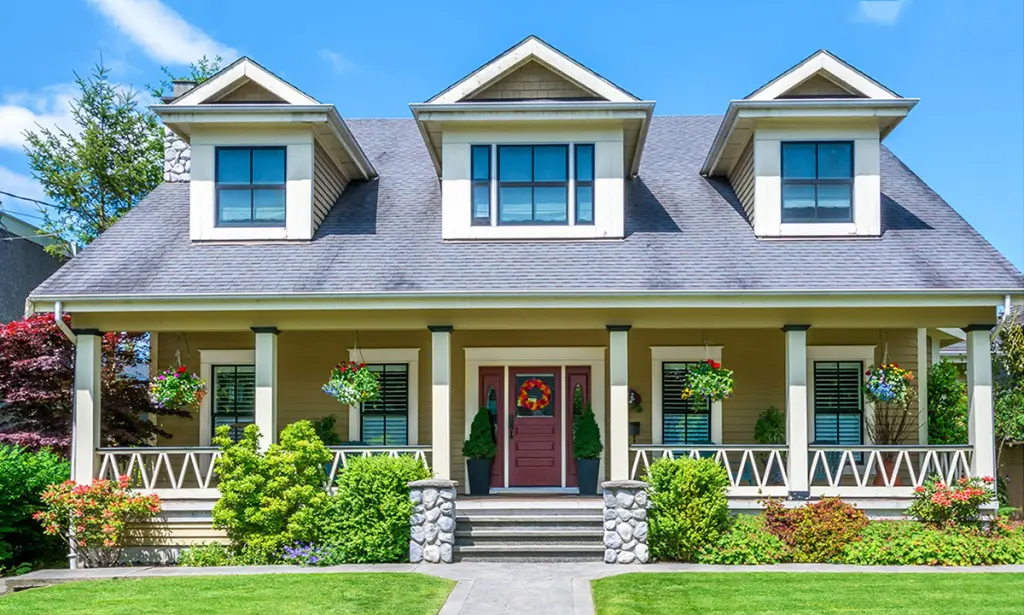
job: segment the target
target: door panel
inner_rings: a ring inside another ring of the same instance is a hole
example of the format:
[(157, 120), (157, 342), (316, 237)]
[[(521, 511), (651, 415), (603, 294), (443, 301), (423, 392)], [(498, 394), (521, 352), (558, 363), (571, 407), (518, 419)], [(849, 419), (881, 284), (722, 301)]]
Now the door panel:
[(563, 410), (561, 385), (562, 381), (562, 371), (560, 367), (537, 368), (510, 368), (509, 377), (510, 407), (507, 412), (510, 423), (509, 462), (509, 486), (561, 486)]
[(577, 389), (582, 395), (582, 406), (581, 411), (586, 409), (586, 405), (590, 402), (590, 367), (586, 366), (566, 367), (566, 379), (568, 387), (565, 393), (566, 405), (565, 420), (566, 438), (566, 462), (567, 466), (566, 477), (566, 487), (578, 487), (576, 464), (573, 447), (573, 424), (577, 410), (575, 402)]
[(491, 487), (504, 487), (505, 431), (504, 425), (505, 417), (505, 404), (504, 367), (481, 367), (479, 377), (480, 387), (479, 398), (481, 406), (487, 408), (491, 417), (492, 430), (497, 448), (495, 459), (492, 465), (491, 482)]

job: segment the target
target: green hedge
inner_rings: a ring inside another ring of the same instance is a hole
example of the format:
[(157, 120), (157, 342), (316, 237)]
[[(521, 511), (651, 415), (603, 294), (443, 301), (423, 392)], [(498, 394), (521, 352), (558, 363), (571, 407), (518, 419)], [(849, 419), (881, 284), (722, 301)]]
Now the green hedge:
[(912, 521), (881, 521), (871, 523), (862, 531), (857, 539), (846, 546), (841, 563), (861, 565), (919, 565), (966, 566), (1012, 564), (1024, 564), (1024, 526), (989, 533), (973, 527), (938, 528)]
[(725, 469), (713, 459), (676, 459), (660, 458), (652, 464), (645, 478), (650, 486), (650, 507), (648, 513), (648, 545), (652, 559), (661, 560), (692, 561), (701, 550), (718, 540), (729, 524), (729, 516), (726, 490), (729, 485), (729, 478)]
[(0, 571), (38, 564), (54, 563), (66, 555), (67, 547), (59, 537), (44, 535), (42, 525), (31, 516), (42, 509), (41, 493), (50, 484), (62, 482), (70, 478), (70, 467), (68, 461), (46, 449), (33, 452), (19, 447), (0, 445)]
[(698, 563), (724, 565), (765, 565), (781, 563), (789, 561), (788, 547), (778, 538), (766, 530), (763, 515), (740, 515), (734, 518), (728, 531), (722, 534), (718, 540), (702, 549), (697, 558)]

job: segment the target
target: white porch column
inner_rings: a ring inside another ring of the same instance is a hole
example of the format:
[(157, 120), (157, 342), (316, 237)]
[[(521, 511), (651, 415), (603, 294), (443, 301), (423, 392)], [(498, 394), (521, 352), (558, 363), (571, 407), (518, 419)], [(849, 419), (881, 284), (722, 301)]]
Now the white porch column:
[(928, 370), (929, 364), (927, 328), (917, 328), (917, 374), (918, 396), (918, 443), (923, 445), (928, 443)]
[(451, 424), (450, 420), (451, 408), (451, 338), (452, 325), (434, 325), (427, 328), (431, 331), (432, 412), (432, 466), (436, 479), (451, 480)]
[(609, 408), (609, 431), (607, 439), (610, 481), (629, 480), (628, 390), (628, 335), (631, 325), (606, 325), (609, 332), (609, 375), (610, 385)]
[(971, 471), (974, 476), (996, 476), (996, 464), (992, 386), (993, 382), (991, 356), (990, 331), (994, 325), (970, 325), (964, 328), (967, 337), (967, 365), (969, 412), (969, 443), (973, 448)]
[(74, 331), (77, 336), (75, 363), (72, 437), (72, 479), (79, 484), (89, 484), (96, 476), (96, 449), (100, 444), (101, 406), (101, 376), (102, 334), (96, 329), (78, 329)]
[(930, 338), (930, 342), (931, 364), (935, 364), (939, 363), (941, 359), (940, 350), (941, 350), (939, 342), (937, 338)]
[(252, 327), (255, 337), (255, 423), (261, 434), (260, 449), (266, 451), (271, 444), (278, 441), (277, 414), (278, 331), (276, 327)]
[(809, 494), (809, 473), (808, 432), (809, 410), (808, 406), (806, 333), (811, 325), (784, 325), (786, 341), (786, 421), (788, 452), (788, 465), (787, 470), (790, 494), (797, 498), (806, 498)]

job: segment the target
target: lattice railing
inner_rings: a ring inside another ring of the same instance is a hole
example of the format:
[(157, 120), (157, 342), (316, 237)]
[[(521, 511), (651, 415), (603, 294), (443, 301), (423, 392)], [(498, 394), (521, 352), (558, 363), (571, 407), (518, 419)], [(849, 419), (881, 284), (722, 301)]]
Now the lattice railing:
[(431, 466), (428, 457), (431, 453), (431, 448), (428, 444), (420, 446), (388, 446), (384, 447), (362, 446), (340, 446), (328, 447), (332, 452), (334, 456), (327, 473), (327, 486), (333, 485), (337, 477), (339, 471), (345, 467), (349, 459), (356, 457), (378, 456), (383, 455), (396, 458), (402, 455), (409, 455), (422, 462), (429, 472)]
[(222, 454), (217, 447), (109, 447), (96, 450), (101, 459), (97, 478), (115, 480), (123, 474), (132, 478), (131, 487), (138, 489), (152, 490), (161, 489), (208, 489), (217, 487), (217, 479), (213, 461)]
[(810, 465), (810, 483), (812, 487), (918, 487), (930, 476), (937, 475), (948, 483), (970, 475), (970, 459), (973, 449), (969, 446), (910, 445), (896, 446), (865, 445), (861, 446), (823, 446), (813, 445), (809, 447)]
[(638, 481), (656, 459), (664, 457), (672, 459), (686, 457), (695, 459), (704, 458), (712, 458), (722, 465), (728, 472), (731, 486), (737, 488), (749, 487), (762, 489), (773, 487), (788, 487), (786, 463), (788, 453), (786, 446), (760, 445), (634, 445), (629, 448), (633, 456), (631, 467), (631, 477)]

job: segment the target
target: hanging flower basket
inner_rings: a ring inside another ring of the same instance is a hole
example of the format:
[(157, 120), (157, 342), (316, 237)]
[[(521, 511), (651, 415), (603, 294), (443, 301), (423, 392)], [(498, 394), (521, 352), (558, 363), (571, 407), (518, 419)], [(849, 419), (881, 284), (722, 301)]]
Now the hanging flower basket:
[(184, 365), (178, 367), (165, 370), (154, 378), (150, 383), (150, 397), (154, 403), (165, 409), (175, 409), (187, 407), (197, 407), (205, 396), (207, 392), (207, 384), (197, 375), (188, 371)]
[(323, 391), (345, 405), (357, 405), (364, 402), (376, 400), (379, 395), (380, 385), (377, 373), (370, 370), (365, 363), (358, 363), (349, 361), (338, 364), (332, 371), (328, 383), (322, 386)]
[(686, 383), (681, 395), (683, 399), (697, 398), (711, 402), (716, 402), (731, 396), (734, 388), (733, 371), (723, 368), (721, 363), (710, 359), (698, 364), (687, 371)]
[(864, 392), (871, 400), (877, 403), (883, 403), (906, 404), (912, 391), (912, 384), (914, 377), (911, 371), (901, 368), (895, 363), (885, 363), (869, 368), (865, 373)]

